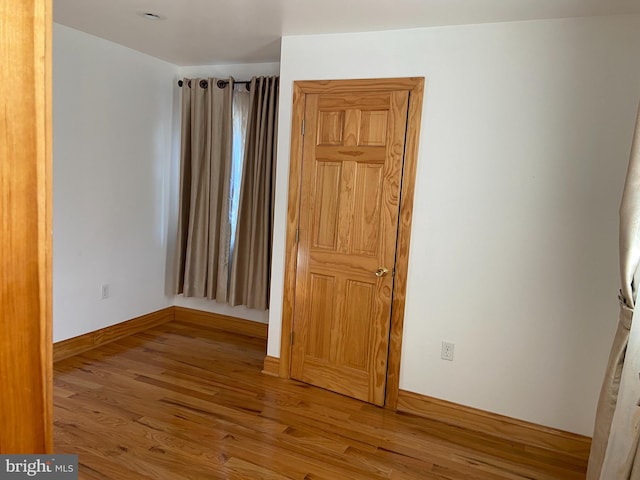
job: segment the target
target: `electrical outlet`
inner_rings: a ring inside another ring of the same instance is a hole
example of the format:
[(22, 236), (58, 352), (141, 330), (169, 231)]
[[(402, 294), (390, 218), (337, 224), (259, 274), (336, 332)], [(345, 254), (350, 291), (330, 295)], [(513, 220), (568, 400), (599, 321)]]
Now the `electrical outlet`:
[(104, 299), (102, 300), (109, 298), (110, 294), (110, 288), (109, 284), (102, 284), (101, 287), (101, 299)]
[(454, 357), (454, 344), (452, 343), (443, 341), (442, 343), (441, 350), (441, 359), (451, 361), (453, 361)]

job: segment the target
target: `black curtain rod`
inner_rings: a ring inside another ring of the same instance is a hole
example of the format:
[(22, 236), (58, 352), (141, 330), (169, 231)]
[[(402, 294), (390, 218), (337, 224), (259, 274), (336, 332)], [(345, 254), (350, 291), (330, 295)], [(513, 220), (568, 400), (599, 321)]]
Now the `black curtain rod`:
[[(218, 80), (216, 85), (220, 88), (224, 88), (230, 83), (226, 80)], [(207, 88), (208, 86), (208, 81), (206, 80), (200, 80), (200, 87), (203, 88)], [(243, 84), (248, 85), (252, 82), (250, 81), (234, 81), (234, 85), (237, 84)], [(178, 87), (182, 87), (184, 83), (183, 79), (178, 81)], [(189, 80), (189, 87), (191, 86)]]

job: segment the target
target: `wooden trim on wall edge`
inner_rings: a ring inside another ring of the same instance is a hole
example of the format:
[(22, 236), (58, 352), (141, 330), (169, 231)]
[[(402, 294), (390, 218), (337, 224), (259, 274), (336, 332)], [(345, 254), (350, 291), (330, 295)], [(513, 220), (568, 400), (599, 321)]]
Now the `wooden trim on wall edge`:
[(406, 132), (405, 151), (402, 179), (401, 199), (398, 224), (395, 272), (391, 313), (387, 371), (387, 380), (385, 398), (385, 408), (397, 410), (400, 377), (401, 357), (409, 256), (417, 164), (422, 112), (423, 108), (424, 78), (413, 78), (410, 92)]
[(177, 306), (171, 306), (164, 309), (154, 312), (98, 330), (53, 344), (53, 361), (55, 362), (92, 349), (111, 342), (174, 320), (199, 324), (229, 332), (263, 339), (267, 338), (268, 324)]
[(41, 321), (43, 337), (41, 343), (43, 378), (43, 389), (45, 405), (43, 411), (45, 426), (45, 451), (49, 453), (54, 451), (53, 438), (53, 346), (52, 342), (53, 332), (53, 188), (53, 77), (52, 69), (53, 59), (52, 47), (53, 39), (53, 0), (42, 0), (42, 20), (44, 27), (41, 38), (44, 42), (44, 79), (45, 87), (43, 100), (44, 104), (44, 165), (39, 165), (40, 173), (44, 174), (44, 198), (40, 198), (41, 206), (45, 212), (44, 216), (45, 228), (44, 237), (39, 242), (46, 250), (40, 253), (45, 255), (44, 269), (41, 273), (43, 280), (41, 295), (44, 295)]
[(210, 328), (214, 328), (228, 332), (263, 339), (267, 339), (268, 324), (249, 320), (241, 319), (225, 315), (208, 312), (184, 307), (176, 306), (174, 309), (175, 320), (205, 325)]
[(291, 139), (289, 169), (288, 200), (285, 248), (286, 255), (285, 260), (283, 294), (283, 308), (281, 320), (281, 340), (279, 374), (280, 378), (290, 378), (291, 336), (293, 325), (297, 253), (296, 233), (299, 217), (300, 187), (301, 175), (301, 162), (292, 160), (301, 158), (303, 145), (300, 133), (304, 117), (304, 111), (305, 93), (299, 85), (299, 82), (294, 82), (293, 89)]
[(447, 424), (471, 430), (510, 441), (517, 441), (529, 446), (560, 452), (586, 465), (588, 461), (591, 444), (591, 438), (577, 434), (568, 432), (481, 410), (399, 389), (397, 411), (403, 412), (430, 419)]
[(174, 319), (174, 307), (172, 306), (161, 310), (144, 315), (139, 317), (66, 340), (54, 343), (53, 348), (53, 361), (55, 362), (82, 353), (100, 346), (168, 322)]
[(275, 357), (269, 356), (267, 355), (264, 360), (264, 366), (262, 372), (263, 374), (272, 376), (279, 377), (280, 363), (280, 359)]

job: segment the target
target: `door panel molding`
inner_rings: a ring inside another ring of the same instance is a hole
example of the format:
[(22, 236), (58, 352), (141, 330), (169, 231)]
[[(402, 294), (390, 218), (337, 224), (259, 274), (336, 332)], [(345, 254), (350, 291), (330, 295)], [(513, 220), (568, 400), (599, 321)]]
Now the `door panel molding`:
[[(281, 377), (289, 378), (291, 365), (291, 340), (295, 303), (297, 251), (297, 232), (300, 214), (301, 176), (303, 149), (303, 138), (302, 134), (306, 95), (324, 93), (343, 93), (386, 90), (409, 90), (408, 112), (398, 229), (395, 276), (391, 316), (385, 407), (396, 410), (398, 400), (399, 380), (406, 288), (416, 169), (424, 87), (424, 78), (419, 77), (403, 78), (347, 80), (295, 81), (293, 88), (292, 127), (291, 141), (285, 265), (281, 344), (279, 372)], [(336, 121), (340, 119), (327, 119), (327, 121)]]

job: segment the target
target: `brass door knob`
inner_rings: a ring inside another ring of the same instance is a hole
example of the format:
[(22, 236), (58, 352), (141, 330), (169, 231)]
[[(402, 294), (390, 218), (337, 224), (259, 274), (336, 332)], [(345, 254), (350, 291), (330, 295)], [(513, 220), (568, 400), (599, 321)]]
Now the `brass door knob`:
[(375, 274), (378, 277), (383, 277), (388, 273), (388, 269), (384, 267), (379, 267)]

